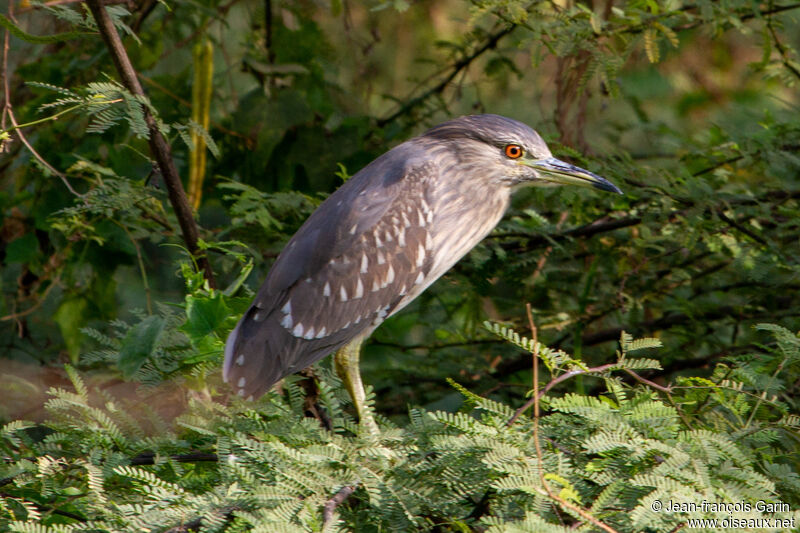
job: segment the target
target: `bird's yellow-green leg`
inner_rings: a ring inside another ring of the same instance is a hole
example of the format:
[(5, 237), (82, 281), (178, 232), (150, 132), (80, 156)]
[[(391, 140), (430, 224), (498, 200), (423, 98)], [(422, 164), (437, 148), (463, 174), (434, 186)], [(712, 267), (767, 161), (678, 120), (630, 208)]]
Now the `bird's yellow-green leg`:
[(336, 352), (334, 357), (336, 372), (346, 387), (354, 403), (360, 423), (363, 424), (370, 434), (377, 435), (379, 432), (378, 427), (372, 415), (366, 408), (366, 396), (360, 374), (359, 367), (359, 362), (361, 346), (364, 338), (360, 337), (353, 340), (349, 343), (341, 348)]

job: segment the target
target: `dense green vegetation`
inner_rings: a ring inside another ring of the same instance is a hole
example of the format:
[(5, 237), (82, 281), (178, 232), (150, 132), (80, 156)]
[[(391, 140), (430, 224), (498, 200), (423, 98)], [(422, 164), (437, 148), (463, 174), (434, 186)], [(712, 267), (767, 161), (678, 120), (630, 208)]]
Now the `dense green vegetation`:
[[(587, 531), (664, 532), (687, 528), (719, 532), (722, 523), (694, 527), (693, 519), (774, 520), (764, 531), (800, 530), (800, 66), (800, 3), (723, 0), (351, 2), (185, 1), (9, 1), (2, 12), (0, 159), (0, 531)], [(447, 117), (476, 112), (502, 113), (535, 126), (558, 156), (603, 175), (626, 191), (623, 197), (570, 188), (519, 191), (507, 216), (489, 237), (407, 309), (384, 324), (367, 344), (361, 367), (382, 432), (377, 437), (362, 430), (328, 360), (250, 404), (233, 397), (219, 375), (224, 340), (288, 238), (326, 195), (381, 152)], [(733, 513), (714, 508), (658, 510), (655, 501), (741, 503)]]

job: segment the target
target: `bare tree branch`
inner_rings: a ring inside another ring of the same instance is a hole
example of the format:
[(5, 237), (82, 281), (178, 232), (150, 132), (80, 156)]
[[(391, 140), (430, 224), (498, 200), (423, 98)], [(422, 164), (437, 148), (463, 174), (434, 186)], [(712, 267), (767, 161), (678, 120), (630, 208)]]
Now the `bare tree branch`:
[(550, 390), (558, 384), (575, 376), (590, 373), (600, 373), (616, 365), (618, 363), (610, 363), (603, 365), (583, 370), (578, 369), (566, 372), (551, 380), (543, 389), (535, 391), (533, 396), (521, 407), (515, 413), (506, 425), (510, 426), (529, 408), (533, 405)]
[[(150, 148), (165, 182), (169, 198), (179, 223), (187, 249), (197, 262), (211, 286), (215, 286), (214, 276), (205, 253), (201, 252), (198, 247), (198, 228), (171, 154), (171, 147), (160, 131), (156, 120), (145, 106), (145, 120), (148, 127)], [(101, 0), (87, 0), (88, 5), (96, 21), (98, 28), (125, 87), (132, 93), (138, 96), (145, 96), (134, 69), (117, 31)]]
[(323, 512), (323, 528), (332, 520), (336, 508), (342, 503), (355, 491), (356, 487), (355, 485), (348, 485), (343, 487), (332, 497), (324, 503)]
[(455, 62), (450, 68), (449, 74), (437, 84), (418, 96), (410, 99), (396, 111), (387, 117), (380, 119), (377, 123), (379, 127), (383, 127), (422, 104), (430, 98), (442, 93), (446, 88), (456, 77), (474, 61), (488, 50), (495, 48), (499, 40), (510, 33), (518, 26), (510, 24), (490, 35), (484, 44), (477, 48), (471, 53)]

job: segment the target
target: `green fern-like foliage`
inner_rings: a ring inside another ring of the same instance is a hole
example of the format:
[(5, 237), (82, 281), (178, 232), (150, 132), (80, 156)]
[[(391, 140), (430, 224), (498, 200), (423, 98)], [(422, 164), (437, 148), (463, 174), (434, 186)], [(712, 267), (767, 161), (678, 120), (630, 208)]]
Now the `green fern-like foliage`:
[[(595, 527), (585, 516), (621, 532), (672, 531), (691, 519), (764, 518), (798, 519), (796, 511), (769, 513), (756, 510), (754, 501), (797, 503), (798, 472), (794, 437), (800, 422), (745, 381), (733, 387), (727, 377), (738, 369), (726, 367), (708, 379), (683, 382), (663, 392), (621, 378), (627, 371), (655, 366), (626, 358), (634, 350), (657, 347), (658, 341), (623, 336), (616, 365), (597, 374), (606, 387), (600, 395), (569, 394), (543, 397), (541, 417), (514, 417), (514, 408), (451, 383), (466, 399), (461, 412), (432, 412), (413, 407), (404, 428), (379, 417), (380, 434), (367, 433), (348, 412), (349, 401), (337, 378), (325, 367), (318, 368), (316, 402), (327, 423), (306, 416), (305, 391), (293, 377), (286, 380), (283, 393), (270, 392), (256, 402), (232, 401), (228, 406), (201, 394), (191, 401), (187, 411), (168, 427), (157, 416), (143, 417), (129, 411), (125, 403), (91, 388), (73, 367), (67, 367), (72, 389), (52, 389), (46, 406), (50, 417), (42, 426), (17, 420), (0, 428), (1, 469), (0, 528), (11, 531), (164, 531), (174, 528), (208, 531), (517, 531), (524, 532), (571, 531), (578, 522), (588, 531)], [(653, 502), (752, 502), (748, 511), (658, 509)], [(768, 325), (777, 340), (773, 365), (798, 359), (800, 348), (793, 333)], [(107, 345), (106, 355), (123, 353), (128, 333), (138, 326), (117, 323), (118, 337), (92, 332), (96, 340)], [(186, 339), (186, 324), (160, 314), (164, 339), (180, 329)], [(568, 367), (587, 367), (567, 354), (550, 359)], [(517, 345), (531, 347), (531, 343), (506, 330), (497, 330)], [(219, 293), (196, 292), (195, 299), (204, 295), (210, 307)], [(159, 357), (169, 357), (166, 341), (158, 339)], [(772, 372), (776, 383), (784, 378), (781, 372)], [(330, 504), (344, 490), (348, 497)], [(146, 379), (147, 371), (133, 376)]]
[(125, 121), (137, 137), (145, 139), (149, 137), (149, 133), (144, 114), (145, 108), (149, 109), (151, 113), (156, 113), (146, 98), (134, 95), (117, 82), (111, 81), (104, 82), (92, 82), (81, 88), (75, 89), (67, 89), (40, 82), (28, 82), (31, 86), (56, 92), (60, 95), (57, 99), (41, 106), (41, 111), (49, 112), (54, 109), (80, 110), (93, 118), (86, 131), (96, 133), (102, 133), (118, 123)]
[(90, 327), (83, 329), (83, 333), (95, 340), (101, 347), (82, 356), (82, 362), (87, 365), (101, 364), (116, 367), (124, 379), (131, 379), (146, 385), (154, 386), (170, 379), (180, 382), (195, 381), (194, 386), (204, 386), (207, 375), (218, 372), (225, 336), (235, 324), (236, 318), (249, 304), (249, 297), (229, 298), (221, 291), (210, 289), (204, 282), (201, 274), (194, 271), (187, 263), (182, 268), (189, 293), (179, 313), (175, 306), (159, 305), (157, 314), (147, 315), (140, 310), (133, 313), (139, 316), (137, 322), (129, 323), (118, 320), (112, 322), (113, 331), (109, 334)]

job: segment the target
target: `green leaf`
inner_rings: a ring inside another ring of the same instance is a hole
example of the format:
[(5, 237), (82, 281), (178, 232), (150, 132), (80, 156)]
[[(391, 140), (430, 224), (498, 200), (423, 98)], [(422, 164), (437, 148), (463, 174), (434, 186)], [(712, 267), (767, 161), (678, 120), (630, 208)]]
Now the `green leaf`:
[(159, 338), (165, 326), (165, 322), (163, 318), (156, 316), (149, 316), (130, 329), (123, 340), (118, 362), (118, 367), (126, 379), (130, 379), (141, 367), (155, 349)]
[(66, 300), (60, 305), (53, 318), (59, 327), (72, 363), (77, 362), (79, 357), (82, 338), (81, 328), (86, 324), (86, 318), (87, 300), (82, 298), (75, 298)]
[(88, 36), (89, 32), (82, 32), (74, 31), (49, 35), (36, 35), (28, 33), (16, 25), (9, 19), (3, 15), (0, 15), (0, 25), (7, 29), (13, 35), (24, 41), (37, 44), (51, 44), (77, 38), (84, 36)]
[(12, 241), (6, 248), (6, 264), (17, 263), (27, 264), (34, 260), (39, 254), (39, 245), (38, 241), (33, 233), (26, 233), (26, 234)]
[(186, 310), (187, 320), (181, 328), (189, 337), (193, 344), (198, 344), (206, 337), (224, 326), (226, 321), (231, 315), (231, 311), (225, 301), (221, 292), (215, 291), (209, 296), (199, 296), (187, 295), (186, 300)]

